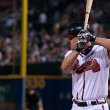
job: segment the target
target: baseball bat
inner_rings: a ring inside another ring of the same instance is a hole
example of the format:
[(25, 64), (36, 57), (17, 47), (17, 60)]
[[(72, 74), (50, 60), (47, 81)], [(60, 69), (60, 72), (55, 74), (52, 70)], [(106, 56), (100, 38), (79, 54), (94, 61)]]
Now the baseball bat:
[(86, 11), (85, 15), (84, 28), (86, 31), (87, 27), (88, 22), (91, 9), (93, 1), (94, 0), (87, 0), (86, 3)]

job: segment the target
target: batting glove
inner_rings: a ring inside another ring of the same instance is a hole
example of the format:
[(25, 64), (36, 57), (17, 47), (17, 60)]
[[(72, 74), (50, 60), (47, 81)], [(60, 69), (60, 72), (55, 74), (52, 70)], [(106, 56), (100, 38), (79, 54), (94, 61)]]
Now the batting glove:
[(81, 30), (77, 36), (79, 37), (82, 36), (86, 36), (86, 39), (89, 41), (94, 42), (96, 38), (96, 36), (95, 36), (87, 30), (83, 30), (85, 29)]
[(95, 36), (92, 34), (91, 34), (87, 36), (87, 39), (92, 42), (95, 42), (96, 36)]

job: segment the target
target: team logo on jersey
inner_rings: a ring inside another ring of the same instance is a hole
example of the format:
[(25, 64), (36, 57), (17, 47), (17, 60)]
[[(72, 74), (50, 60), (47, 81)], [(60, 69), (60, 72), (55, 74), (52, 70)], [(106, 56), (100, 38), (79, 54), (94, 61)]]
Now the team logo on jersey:
[(93, 71), (91, 72), (95, 72), (93, 73), (100, 71), (100, 66), (97, 61), (96, 59), (93, 59), (89, 61), (87, 61), (81, 65), (79, 65), (79, 60), (77, 58), (74, 63), (73, 70), (78, 74), (80, 74), (86, 71), (91, 70)]

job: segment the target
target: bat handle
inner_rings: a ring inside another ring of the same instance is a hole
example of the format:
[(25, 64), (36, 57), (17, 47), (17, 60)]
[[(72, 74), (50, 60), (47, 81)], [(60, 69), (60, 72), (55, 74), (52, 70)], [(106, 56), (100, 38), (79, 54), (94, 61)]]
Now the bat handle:
[(86, 12), (85, 15), (86, 13), (85, 17), (84, 28), (85, 31), (87, 28), (87, 27), (89, 16), (90, 12)]

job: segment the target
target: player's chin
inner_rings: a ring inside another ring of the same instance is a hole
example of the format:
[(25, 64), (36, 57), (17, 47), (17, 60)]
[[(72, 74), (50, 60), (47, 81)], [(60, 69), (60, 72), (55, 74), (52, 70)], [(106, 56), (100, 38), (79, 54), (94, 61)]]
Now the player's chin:
[(82, 55), (83, 54), (87, 52), (83, 49), (84, 50), (81, 50)]

